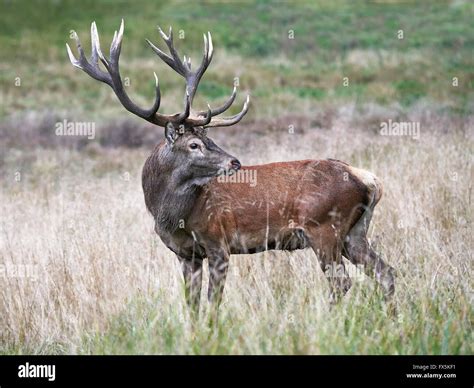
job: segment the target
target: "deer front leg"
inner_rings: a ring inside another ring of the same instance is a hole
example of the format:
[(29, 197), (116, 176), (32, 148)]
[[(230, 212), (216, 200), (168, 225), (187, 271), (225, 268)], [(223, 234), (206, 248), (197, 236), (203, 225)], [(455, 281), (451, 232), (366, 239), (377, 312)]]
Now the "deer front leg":
[(180, 260), (184, 276), (185, 294), (186, 301), (191, 310), (191, 311), (195, 318), (199, 316), (200, 298), (202, 283), (202, 260), (189, 260), (178, 256), (179, 260)]
[(225, 284), (229, 262), (229, 256), (227, 253), (219, 252), (215, 253), (209, 254), (209, 280), (208, 297), (209, 301), (212, 305), (213, 310), (217, 311), (221, 302)]

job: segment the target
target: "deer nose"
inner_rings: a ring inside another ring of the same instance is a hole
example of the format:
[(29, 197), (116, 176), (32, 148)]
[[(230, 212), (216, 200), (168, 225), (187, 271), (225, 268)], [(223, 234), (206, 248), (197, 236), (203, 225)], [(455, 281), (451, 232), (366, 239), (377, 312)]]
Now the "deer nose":
[(231, 168), (235, 170), (239, 170), (241, 168), (241, 164), (239, 160), (235, 159), (232, 159), (230, 162)]

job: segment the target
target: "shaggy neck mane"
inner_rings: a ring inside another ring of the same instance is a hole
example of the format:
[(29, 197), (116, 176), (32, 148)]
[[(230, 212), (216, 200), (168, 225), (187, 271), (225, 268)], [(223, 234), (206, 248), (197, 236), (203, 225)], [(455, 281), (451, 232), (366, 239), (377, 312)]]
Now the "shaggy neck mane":
[(179, 225), (186, 221), (190, 214), (193, 208), (199, 193), (199, 187), (194, 186), (189, 188), (184, 193), (177, 194), (171, 190), (166, 190), (160, 197), (160, 204), (157, 208), (157, 212), (154, 215), (158, 229), (173, 233), (178, 229)]
[(166, 155), (167, 151), (163, 145), (159, 145), (150, 156), (147, 160), (143, 169), (142, 178), (143, 189), (147, 208), (153, 216), (158, 230), (174, 233), (182, 222), (187, 220), (202, 189), (198, 186), (189, 184), (184, 180), (180, 182), (179, 177), (174, 176), (172, 168), (166, 168), (167, 164), (162, 162)]

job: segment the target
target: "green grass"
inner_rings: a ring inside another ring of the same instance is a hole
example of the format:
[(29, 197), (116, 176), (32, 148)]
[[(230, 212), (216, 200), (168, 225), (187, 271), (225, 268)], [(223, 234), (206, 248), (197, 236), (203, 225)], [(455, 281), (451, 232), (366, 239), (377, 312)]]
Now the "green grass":
[(409, 105), (418, 99), (426, 95), (426, 86), (417, 80), (413, 79), (405, 79), (407, 80), (402, 80), (395, 82), (395, 88), (398, 92), (399, 98), (402, 104)]
[[(454, 292), (448, 304), (445, 299), (415, 292), (398, 307), (396, 316), (389, 314), (380, 294), (368, 291), (358, 287), (346, 301), (319, 317), (310, 307), (288, 315), (288, 302), (283, 293), (279, 304), (273, 307), (267, 318), (260, 317), (257, 327), (246, 324), (241, 312), (225, 309), (217, 326), (210, 325), (206, 317), (196, 324), (191, 324), (185, 312), (179, 315), (173, 306), (161, 307), (168, 302), (164, 296), (148, 299), (135, 300), (126, 307), (125, 312), (111, 319), (109, 328), (105, 332), (89, 334), (85, 336), (79, 352), (86, 354), (250, 354), (257, 352), (265, 354), (451, 354), (472, 353), (472, 329), (465, 300), (456, 300)], [(281, 321), (275, 321), (279, 316)]]
[[(206, 316), (193, 326), (186, 312), (177, 312), (173, 306), (163, 307), (167, 302), (165, 297), (148, 300), (138, 299), (126, 306), (123, 313), (110, 319), (108, 330), (101, 332), (92, 332), (85, 335), (78, 351), (85, 354), (432, 354), (472, 354), (472, 310), (466, 309), (470, 302), (453, 294), (448, 302), (444, 297), (414, 292), (403, 300), (403, 304), (397, 306), (397, 316), (389, 314), (380, 294), (357, 288), (343, 303), (319, 315), (311, 305), (302, 300), (289, 300), (283, 295), (280, 300), (281, 305), (272, 306), (266, 315), (260, 315), (257, 322), (247, 323), (251, 318), (240, 310), (224, 308), (217, 326), (210, 325)], [(300, 303), (301, 309), (292, 310), (295, 303)]]

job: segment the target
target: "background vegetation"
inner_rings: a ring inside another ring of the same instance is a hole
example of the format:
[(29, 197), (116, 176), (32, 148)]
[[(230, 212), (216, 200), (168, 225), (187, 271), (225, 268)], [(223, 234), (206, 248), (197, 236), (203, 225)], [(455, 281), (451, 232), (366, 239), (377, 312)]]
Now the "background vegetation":
[[(473, 5), (466, 1), (433, 1), (413, 2), (379, 1), (218, 2), (148, 1), (2, 1), (0, 13), (0, 93), (0, 353), (68, 353), (309, 354), (442, 354), (473, 353), (472, 245), (473, 57), (474, 44)], [(162, 112), (178, 111), (182, 105), (183, 82), (152, 53), (144, 39), (161, 44), (156, 25), (184, 32), (184, 39), (176, 39), (181, 54), (191, 54), (194, 64), (200, 60), (203, 32), (211, 31), (215, 49), (214, 61), (202, 80), (195, 106), (216, 105), (230, 93), (235, 76), (240, 82), (236, 112), (247, 93), (251, 93), (251, 110), (238, 127), (214, 130), (211, 137), (246, 164), (309, 158), (338, 158), (375, 172), (384, 182), (385, 193), (374, 218), (370, 236), (378, 251), (397, 269), (396, 316), (390, 316), (370, 279), (360, 278), (342, 303), (330, 311), (327, 300), (327, 285), (312, 251), (233, 256), (220, 322), (214, 331), (207, 326), (205, 300), (201, 321), (193, 328), (186, 313), (179, 264), (154, 233), (151, 217), (146, 213), (140, 185), (140, 170), (151, 148), (160, 140), (163, 131), (140, 121), (122, 109), (110, 89), (71, 67), (64, 48), (72, 29), (77, 30), (86, 51), (90, 50), (90, 21), (97, 21), (104, 53), (123, 16), (126, 28), (121, 59), (122, 76), (130, 78), (129, 94), (141, 105), (148, 106), (153, 98), (153, 70), (159, 75), (163, 95)], [(95, 139), (55, 136), (55, 123), (64, 120), (94, 122), (97, 131)], [(390, 120), (420, 123), (420, 138), (380, 136), (380, 123)]]

